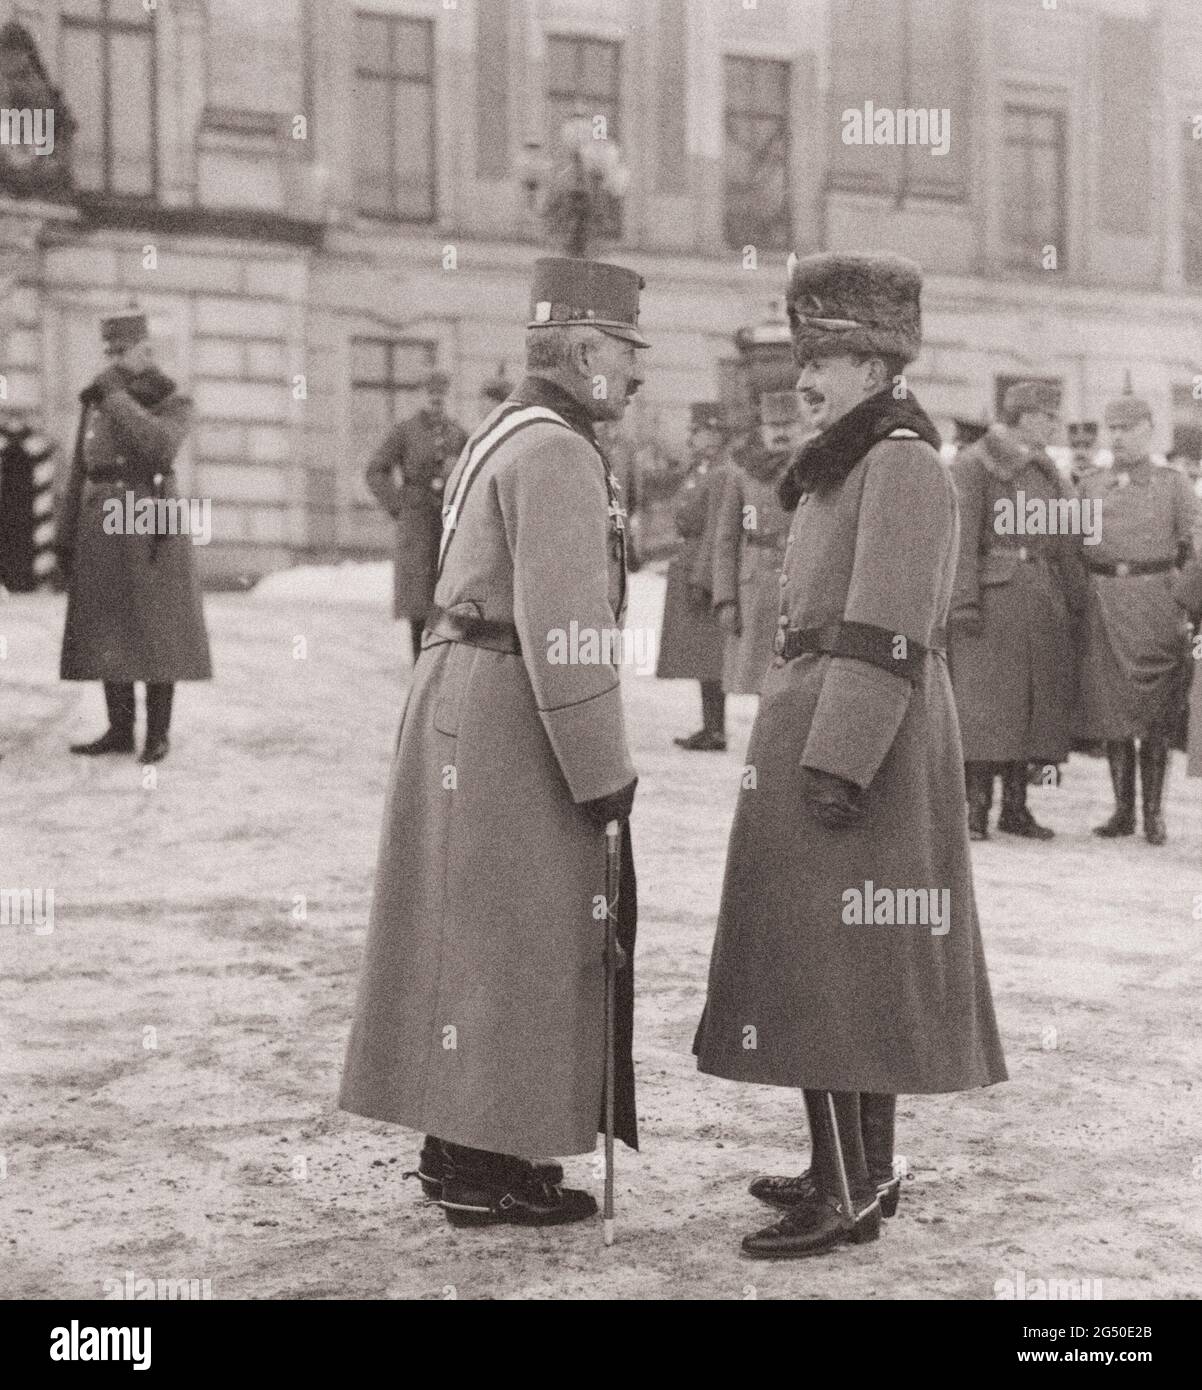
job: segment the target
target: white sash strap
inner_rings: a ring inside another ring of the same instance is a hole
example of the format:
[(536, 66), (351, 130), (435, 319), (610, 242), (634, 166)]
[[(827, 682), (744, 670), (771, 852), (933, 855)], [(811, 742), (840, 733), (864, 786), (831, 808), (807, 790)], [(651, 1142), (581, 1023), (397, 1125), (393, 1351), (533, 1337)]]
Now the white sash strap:
[(518, 408), (501, 417), (471, 444), (451, 500), (443, 509), (443, 527), (440, 542), (438, 567), (441, 572), (450, 541), (457, 527), (462, 505), (474, 477), (491, 452), (517, 430), (527, 425), (539, 422), (551, 423), (570, 428), (562, 417), (548, 408), (532, 406)]

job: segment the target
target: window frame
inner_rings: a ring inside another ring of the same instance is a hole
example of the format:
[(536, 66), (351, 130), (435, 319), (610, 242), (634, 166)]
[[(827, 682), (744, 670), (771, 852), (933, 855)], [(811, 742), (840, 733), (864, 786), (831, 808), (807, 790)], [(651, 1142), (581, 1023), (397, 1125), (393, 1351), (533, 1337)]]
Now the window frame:
[[(748, 244), (757, 244), (765, 251), (790, 250), (794, 229), (793, 188), (793, 168), (792, 96), (794, 77), (794, 68), (791, 59), (740, 53), (723, 53), (722, 58), (722, 99), (721, 112), (723, 136), (722, 175), (722, 241), (725, 248), (737, 250)], [(729, 152), (731, 145), (729, 123), (732, 116), (760, 120), (779, 120), (783, 143), (781, 158), (784, 185), (783, 200), (784, 225), (779, 244), (766, 245), (749, 241), (746, 236), (733, 241), (730, 232)], [(747, 108), (736, 108), (731, 105), (729, 76), (733, 62), (748, 65), (753, 69), (765, 66), (779, 70), (782, 81), (783, 102), (781, 112)]]
[[(1041, 104), (1034, 99), (1005, 99), (1002, 105), (1001, 146), (1003, 157), (1003, 172), (998, 184), (1003, 206), (1012, 206), (1006, 174), (1011, 149), (1054, 149), (1056, 154), (1055, 174), (1058, 194), (1056, 212), (1057, 227), (1051, 241), (1057, 251), (1057, 272), (1063, 272), (1068, 268), (1069, 252), (1068, 113), (1059, 105)], [(1017, 147), (1010, 138), (1009, 127), (1011, 114), (1050, 118), (1057, 136), (1051, 144), (1034, 144), (1028, 141)], [(1043, 242), (1037, 247), (1030, 245), (1021, 248), (1011, 239), (1008, 226), (1003, 218), (1001, 233), (1003, 263), (1009, 270), (1037, 272), (1042, 269), (1037, 262)], [(1028, 176), (1022, 180), (1024, 186), (1031, 187), (1033, 182)], [(1024, 201), (1025, 209), (1031, 205)]]

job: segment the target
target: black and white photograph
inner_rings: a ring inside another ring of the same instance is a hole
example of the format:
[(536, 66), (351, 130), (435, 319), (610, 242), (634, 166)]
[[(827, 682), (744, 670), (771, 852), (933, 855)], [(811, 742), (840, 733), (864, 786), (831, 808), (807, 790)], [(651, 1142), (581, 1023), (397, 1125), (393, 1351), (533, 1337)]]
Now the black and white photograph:
[[(251, 1305), (316, 1338), (353, 1316), (370, 1342), (407, 1302), (814, 1302), (868, 1358), (932, 1339), (954, 1300), (981, 1367), (1167, 1360), (1180, 1304), (1202, 1299), (1202, 487), (1202, 4), (1197, 0), (0, 0), (0, 1318), (38, 1370), (66, 1361), (199, 1374)], [(245, 1365), (285, 1371), (262, 1346)]]

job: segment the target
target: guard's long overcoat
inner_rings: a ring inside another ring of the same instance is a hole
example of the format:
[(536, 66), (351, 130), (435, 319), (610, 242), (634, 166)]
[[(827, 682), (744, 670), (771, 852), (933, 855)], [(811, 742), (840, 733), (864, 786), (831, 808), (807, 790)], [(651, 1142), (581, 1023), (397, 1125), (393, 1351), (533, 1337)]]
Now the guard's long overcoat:
[[(167, 378), (154, 371), (130, 384), (151, 405), (143, 403), (127, 390), (110, 391), (101, 404), (88, 406), (81, 415), (80, 431), (56, 523), (56, 548), (73, 553), (60, 671), (61, 679), (160, 683), (209, 679), (211, 663), (191, 535), (183, 534), (135, 534), (127, 524), (130, 515), (138, 526), (138, 504), (154, 497), (153, 475), (164, 474), (163, 495), (170, 499), (179, 496), (171, 467), (189, 427), (192, 407)], [(95, 474), (113, 475), (117, 481), (101, 481)]]
[(766, 454), (755, 445), (737, 453), (717, 501), (713, 566), (713, 602), (715, 610), (724, 603), (736, 603), (740, 622), (739, 635), (727, 637), (723, 684), (726, 694), (758, 694), (771, 661), (780, 607), (779, 579), (790, 521), (777, 496), (777, 480), (789, 456)]
[[(960, 550), (953, 593), (950, 667), (966, 761), (1062, 762), (1069, 754), (1076, 695), (1076, 636), (1087, 595), (1080, 534), (1006, 534), (997, 527), (1006, 517), (1028, 519), (1027, 504), (1034, 500), (1042, 512), (1074, 495), (1046, 453), (1029, 451), (1007, 427), (996, 424), (974, 445), (960, 453), (951, 468), (960, 510)], [(981, 633), (968, 634), (954, 620), (972, 614), (980, 616)]]
[[(1195, 660), (1189, 700), (1187, 755), (1187, 776), (1202, 777), (1202, 679), (1198, 678)], [(1183, 612), (1197, 622), (1202, 615), (1202, 559), (1195, 558), (1176, 576), (1173, 587), (1173, 598)], [(1195, 551), (1198, 551), (1198, 525), (1195, 529)]]
[(712, 594), (712, 565), (717, 503), (726, 473), (725, 463), (702, 460), (691, 471), (677, 494), (675, 517), (679, 545), (669, 565), (656, 675), (660, 678), (721, 682), (723, 671), (725, 637), (717, 622), (708, 599), (702, 604), (695, 603), (689, 587), (693, 586)]
[(436, 418), (424, 409), (393, 426), (367, 465), (366, 484), (379, 504), (395, 521), (393, 617), (424, 619), (429, 611), (436, 578), (444, 489), (447, 477), (466, 440), (465, 430), (449, 417)]
[[(1086, 739), (1172, 738), (1178, 729), (1191, 671), (1183, 614), (1173, 598), (1174, 574), (1170, 571), (1126, 576), (1091, 573), (1079, 707), (1079, 734)], [(1184, 473), (1145, 460), (1130, 468), (1100, 468), (1081, 479), (1081, 496), (1101, 502), (1102, 542), (1088, 552), (1090, 563), (1175, 562), (1191, 545), (1199, 504)]]
[[(896, 1093), (945, 1092), (987, 1085), (1005, 1078), (975, 907), (964, 805), (962, 755), (950, 680), (942, 657), (926, 656), (918, 683), (860, 660), (815, 653), (769, 669), (746, 758), (756, 785), (744, 781), (732, 830), (705, 1012), (697, 1041), (700, 1070), (732, 1080), (799, 1087)], [(811, 628), (842, 619), (928, 643), (948, 612), (957, 552), (956, 501), (952, 481), (934, 449), (920, 440), (888, 438), (873, 446), (842, 481), (823, 487), (802, 501), (792, 523), (784, 571), (783, 611), (792, 627)], [(942, 936), (921, 925), (847, 925), (844, 891), (863, 890), (867, 880), (877, 889), (950, 889), (950, 929)], [(828, 831), (806, 811), (802, 794), (802, 766), (824, 770), (867, 788), (867, 817), (855, 828)]]
[[(448, 482), (449, 498), (478, 444), (519, 407), (537, 406), (554, 415), (509, 435), (482, 463), (468, 492), (435, 593), (438, 608), (517, 627), (520, 655), (426, 634), (403, 720), (390, 783), (364, 964), (340, 1096), (342, 1108), (477, 1148), (529, 1157), (587, 1152), (596, 1146), (603, 1087), (604, 925), (595, 915), (605, 891), (604, 838), (579, 804), (618, 791), (635, 777), (627, 746), (618, 670), (606, 660), (555, 661), (557, 636), (613, 630), (624, 595), (623, 545), (611, 532), (605, 466), (578, 407), (552, 384), (530, 379), (478, 428)], [(626, 968), (619, 1031), (626, 1083), (618, 1098), (618, 1137), (634, 1143), (633, 1078), (629, 1065), (630, 967)], [(622, 900), (633, 908), (629, 857)]]

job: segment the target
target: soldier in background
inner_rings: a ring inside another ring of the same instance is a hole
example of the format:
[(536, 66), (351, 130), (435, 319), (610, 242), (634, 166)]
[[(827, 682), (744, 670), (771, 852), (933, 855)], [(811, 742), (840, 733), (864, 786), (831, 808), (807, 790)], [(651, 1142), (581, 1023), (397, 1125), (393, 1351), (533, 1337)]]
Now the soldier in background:
[(1020, 382), (1006, 390), (1000, 422), (956, 458), (951, 470), (960, 507), (960, 549), (950, 621), (950, 664), (963, 744), (971, 839), (986, 840), (995, 773), (1002, 773), (1002, 809), (997, 828), (1026, 838), (1051, 839), (1054, 831), (1037, 823), (1027, 807), (1027, 763), (1058, 764), (1068, 757), (1075, 687), (1074, 632), (1085, 601), (1085, 580), (1079, 557), (1079, 535), (1015, 535), (1013, 524), (999, 533), (999, 509), (1014, 521), (1034, 499), (1048, 508), (1072, 493), (1046, 449), (1059, 417), (1060, 391), (1044, 382)]
[(1079, 486), (1083, 478), (1097, 467), (1097, 445), (1099, 429), (1096, 421), (1069, 422), (1066, 429), (1070, 453), (1069, 477), (1074, 487)]
[(425, 381), (426, 405), (394, 426), (374, 454), (365, 473), (367, 486), (379, 504), (396, 522), (393, 617), (410, 620), (414, 659), (420, 654), (422, 629), (432, 601), (442, 525), (442, 508), (444, 483), (467, 438), (465, 431), (446, 413), (445, 402), (450, 383), (446, 373), (433, 370)]
[(955, 432), (953, 441), (955, 454), (958, 456), (962, 451), (977, 443), (989, 428), (987, 421), (957, 416), (954, 420)]
[(173, 463), (191, 423), (191, 403), (155, 364), (145, 315), (128, 313), (104, 319), (100, 328), (109, 365), (79, 394), (82, 408), (70, 475), (56, 521), (55, 546), (59, 568), (69, 587), (60, 672), (62, 680), (103, 681), (109, 728), (99, 739), (70, 746), (73, 753), (90, 756), (134, 751), (135, 681), (146, 682), (147, 736), (139, 761), (154, 764), (166, 756), (175, 682), (210, 679), (211, 663), (191, 534), (162, 534), (156, 513), (153, 535), (111, 526), (110, 515), (130, 513), (129, 503), (175, 499)]
[(505, 361), (501, 361), (494, 376), (485, 381), (480, 392), (480, 410), (478, 423), (483, 421), (496, 407), (507, 399), (512, 392), (514, 383), (507, 376)]
[(766, 393), (759, 398), (759, 434), (735, 450), (717, 503), (713, 560), (713, 606), (722, 630), (727, 634), (723, 687), (726, 694), (758, 694), (772, 657), (780, 610), (780, 575), (791, 521), (777, 496), (778, 483), (808, 431), (802, 418), (801, 401), (796, 391)]
[(690, 751), (725, 751), (725, 700), (722, 685), (725, 638), (712, 611), (712, 546), (717, 505), (724, 473), (722, 454), (724, 439), (718, 403), (695, 403), (691, 408), (690, 469), (677, 494), (675, 521), (680, 543), (669, 566), (657, 674), (660, 679), (697, 679), (701, 688), (702, 728), (691, 736), (674, 738), (675, 745)]
[(1150, 844), (1161, 845), (1167, 840), (1162, 805), (1170, 739), (1178, 729), (1192, 671), (1186, 619), (1173, 597), (1174, 571), (1191, 560), (1198, 503), (1187, 476), (1175, 469), (1152, 464), (1150, 454), (1154, 420), (1148, 403), (1133, 395), (1123, 395), (1106, 406), (1105, 422), (1110, 433), (1113, 464), (1084, 476), (1080, 488), (1082, 498), (1101, 503), (1101, 542), (1088, 554), (1091, 592), (1081, 677), (1080, 732), (1084, 738), (1105, 740), (1115, 798), (1115, 813), (1093, 833), (1109, 839), (1135, 832), (1136, 740), (1142, 794), (1144, 835)]

